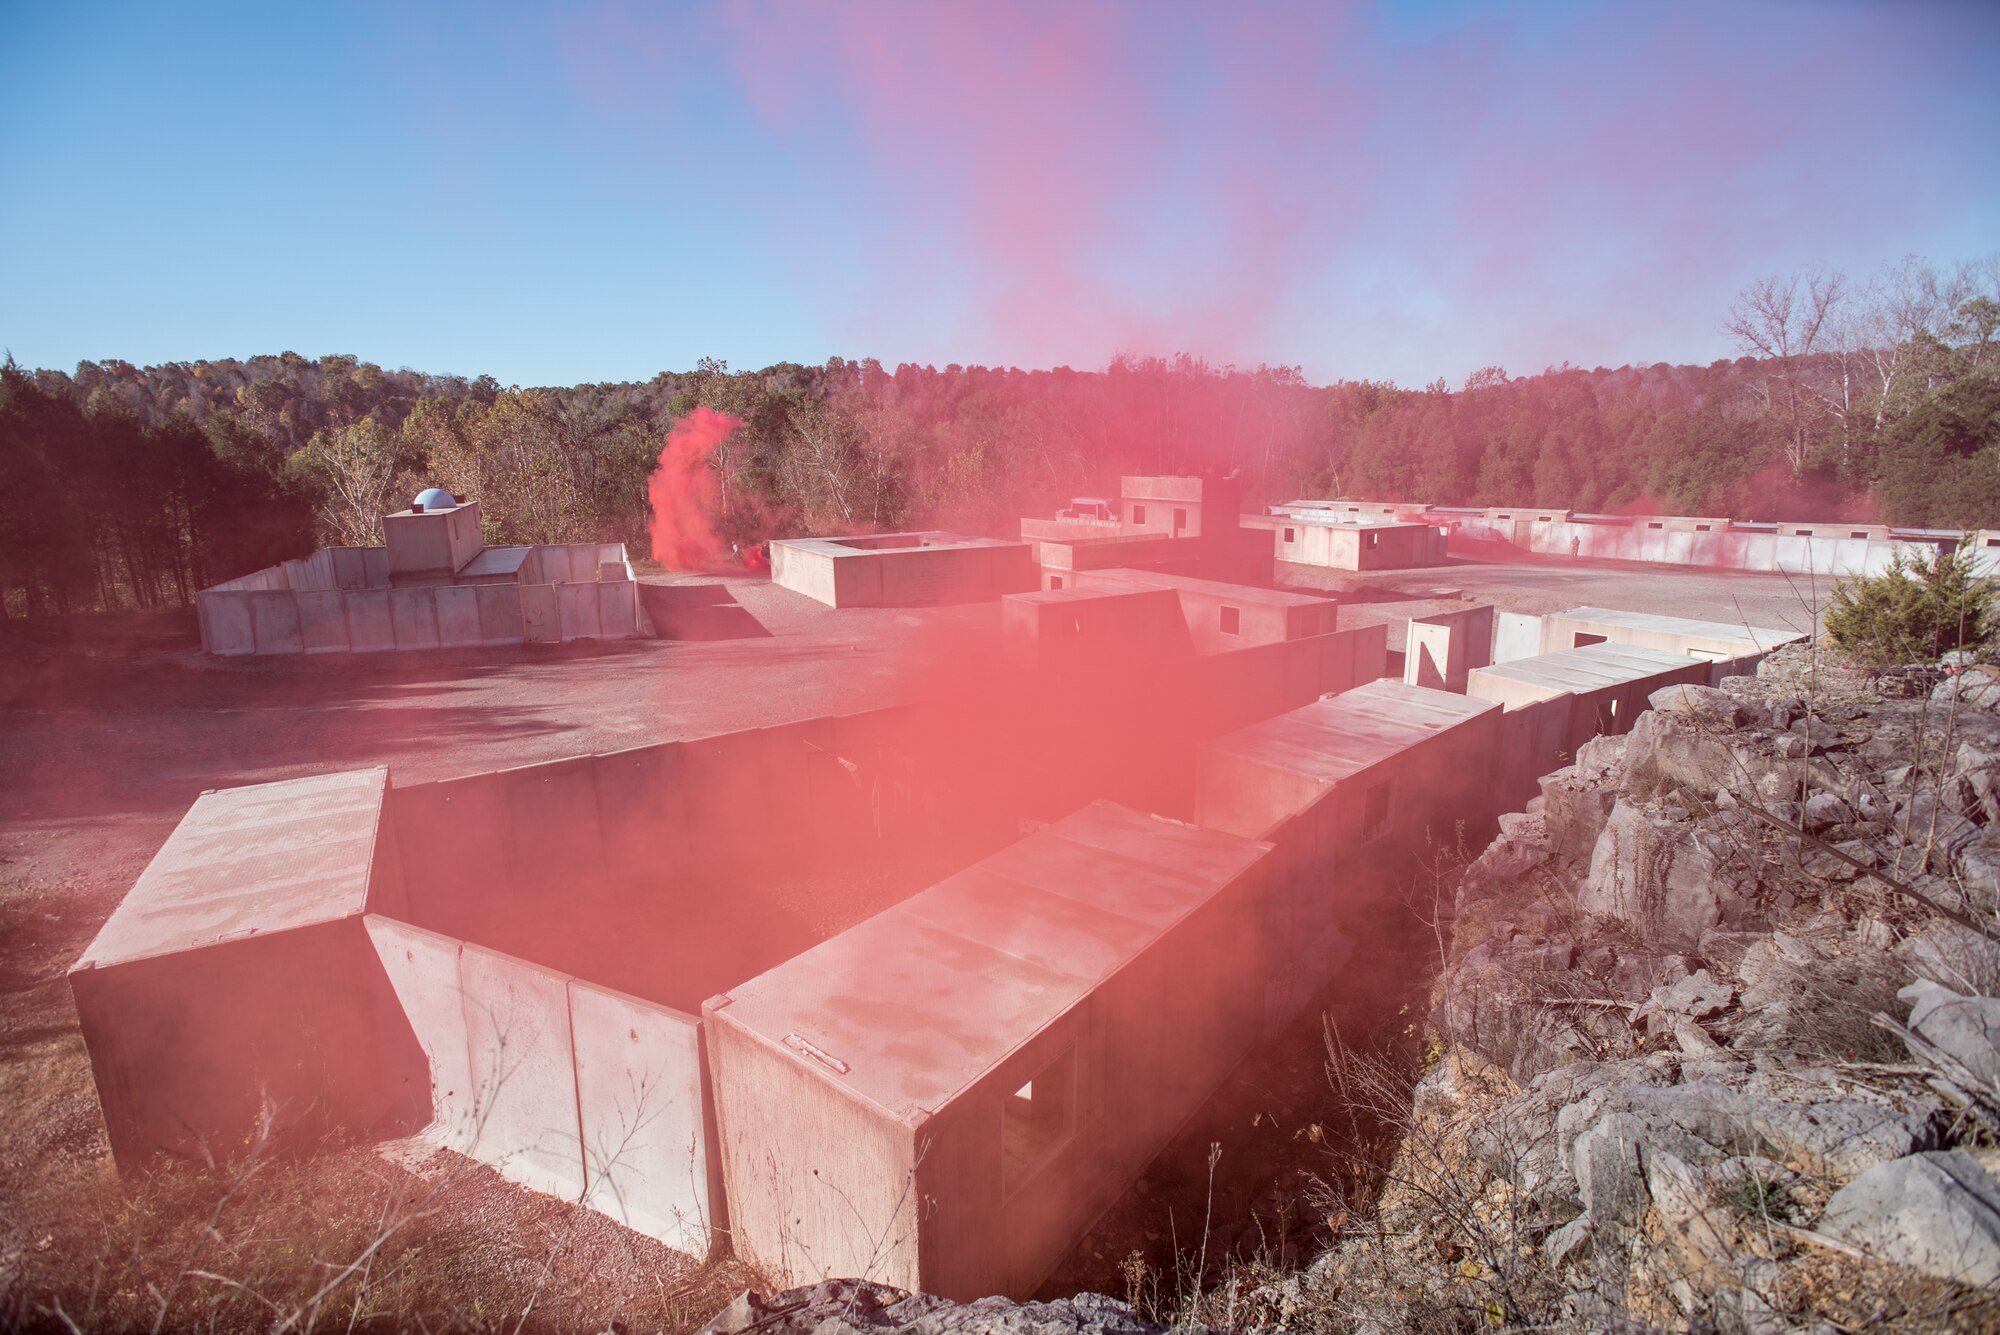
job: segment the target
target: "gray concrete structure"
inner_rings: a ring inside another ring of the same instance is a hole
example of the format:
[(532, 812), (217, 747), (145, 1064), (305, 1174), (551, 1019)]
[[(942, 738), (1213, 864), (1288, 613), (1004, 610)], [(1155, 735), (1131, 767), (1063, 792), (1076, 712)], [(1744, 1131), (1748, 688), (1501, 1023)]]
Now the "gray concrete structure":
[(201, 590), (195, 598), (203, 648), (217, 655), (364, 652), (623, 639), (649, 633), (637, 594), (637, 585), (622, 543), (590, 543), (488, 548), (482, 543), (477, 501), (402, 512), (385, 517), (385, 548), (333, 547)]
[(1260, 989), (1252, 931), (1270, 845), (1097, 802), (705, 1006), (733, 1240), (739, 1255), (787, 1285), (853, 1273), (954, 1298), (1033, 1291), (1080, 1231), (1122, 1191), (1256, 1040)]
[(1296, 503), (1274, 507), (1271, 515), (1245, 517), (1243, 526), (1271, 532), (1276, 562), (1358, 571), (1443, 565), (1446, 559), (1447, 530), (1440, 525), (1410, 520), (1397, 515), (1352, 513)]
[(833, 607), (882, 606), (925, 606), (985, 600), (1037, 587), (1029, 544), (934, 531), (907, 533), (774, 540), (769, 544), (773, 582)]
[(1711, 680), (1712, 664), (1683, 654), (1632, 645), (1601, 642), (1474, 669), (1468, 674), (1467, 695), (1503, 705), (1506, 710), (1495, 762), (1488, 773), (1510, 810), (1534, 797), (1539, 777), (1572, 762), (1579, 748), (1597, 736), (1627, 733), (1654, 691), (1676, 683), (1706, 684)]
[[(1895, 528), (1879, 524), (1846, 522), (1745, 522), (1723, 517), (1583, 514), (1561, 509), (1497, 506), (1484, 509), (1433, 507), (1416, 502), (1295, 501), (1273, 512), (1387, 516), (1444, 526), (1460, 543), (1506, 545), (1533, 555), (1596, 560), (1623, 560), (1744, 570), (1843, 576), (1880, 574), (1897, 556), (1926, 562), (1938, 548), (1956, 548), (1962, 535), (1954, 531)], [(2000, 575), (2000, 531), (1980, 530), (1972, 536), (1971, 550), (1981, 575)]]
[(1544, 616), (1541, 621), (1541, 648), (1544, 653), (1602, 643), (1630, 645), (1680, 654), (1714, 664), (1713, 679), (1754, 670), (1756, 663), (1772, 650), (1807, 638), (1805, 634), (1794, 630), (1705, 621), (1598, 607), (1579, 607)]

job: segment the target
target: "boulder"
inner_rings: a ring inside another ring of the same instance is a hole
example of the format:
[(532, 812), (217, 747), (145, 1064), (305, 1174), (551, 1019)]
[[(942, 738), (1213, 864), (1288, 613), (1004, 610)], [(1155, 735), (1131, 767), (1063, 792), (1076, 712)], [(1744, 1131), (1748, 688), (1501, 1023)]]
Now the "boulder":
[(1831, 1196), (1819, 1222), (1818, 1231), (1879, 1257), (1927, 1274), (1974, 1286), (2000, 1285), (2000, 1186), (1972, 1156), (1960, 1150), (1910, 1155), (1870, 1168)]
[(1933, 981), (1921, 980), (1898, 991), (1898, 997), (1913, 1004), (1907, 1026), (1921, 1038), (1956, 1061), (1980, 1080), (2000, 1089), (2000, 997), (1962, 995)]
[(1696, 1020), (1710, 1019), (1723, 1013), (1734, 1001), (1734, 991), (1730, 986), (1715, 979), (1707, 969), (1703, 968), (1668, 985), (1655, 988), (1634, 1018), (1659, 1017), (1671, 1022), (1672, 1017), (1681, 1016)]
[(1689, 828), (1660, 821), (1645, 810), (1622, 799), (1615, 803), (1593, 852), (1587, 876), (1577, 894), (1579, 910), (1626, 923), (1646, 939), (1673, 946), (1695, 946), (1709, 930), (1747, 917), (1747, 902), (1718, 854), (1719, 840), (1705, 839)]
[(1943, 707), (1957, 706), (1992, 710), (2000, 707), (2000, 671), (1990, 665), (1978, 664), (1940, 680), (1931, 692), (1932, 704)]
[(1749, 722), (1749, 711), (1728, 692), (1714, 687), (1680, 683), (1664, 687), (1650, 694), (1648, 699), (1652, 710), (1707, 724), (1711, 729), (1734, 730)]
[(1830, 829), (1850, 824), (1858, 818), (1853, 808), (1838, 795), (1828, 792), (1816, 792), (1807, 798), (1803, 806), (1803, 815), (1804, 828), (1810, 833), (1822, 833)]
[(1608, 783), (1591, 783), (1582, 776), (1580, 765), (1559, 771), (1540, 779), (1540, 787), (1544, 801), (1543, 814), (1550, 848), (1554, 856), (1573, 865), (1583, 865), (1589, 862), (1595, 845), (1618, 795), (1616, 788)]

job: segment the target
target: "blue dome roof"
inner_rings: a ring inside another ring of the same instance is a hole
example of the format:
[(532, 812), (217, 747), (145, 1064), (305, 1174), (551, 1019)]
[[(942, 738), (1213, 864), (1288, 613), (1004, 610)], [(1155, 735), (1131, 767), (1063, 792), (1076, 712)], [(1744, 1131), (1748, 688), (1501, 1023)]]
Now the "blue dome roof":
[(426, 489), (417, 495), (412, 504), (412, 509), (425, 511), (451, 508), (458, 504), (456, 498), (444, 489), (433, 487)]

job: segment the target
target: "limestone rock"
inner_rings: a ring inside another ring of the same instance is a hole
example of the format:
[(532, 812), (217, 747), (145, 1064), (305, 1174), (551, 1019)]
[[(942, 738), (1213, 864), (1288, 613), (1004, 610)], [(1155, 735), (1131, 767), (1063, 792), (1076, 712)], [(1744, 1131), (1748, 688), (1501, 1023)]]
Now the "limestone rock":
[(764, 1297), (747, 1290), (704, 1327), (702, 1335), (903, 1335), (985, 1335), (1160, 1335), (1192, 1328), (1167, 1326), (1141, 1320), (1130, 1306), (1101, 1295), (1085, 1294), (1054, 1302), (1020, 1302), (994, 1296), (963, 1304), (866, 1281), (837, 1279)]
[(1935, 982), (1923, 980), (1901, 989), (1898, 997), (1913, 1004), (1908, 1024), (1911, 1030), (1958, 1062), (1979, 1079), (2000, 1088), (2000, 996), (1963, 996)]
[(1728, 692), (1714, 687), (1680, 683), (1667, 686), (1651, 693), (1648, 698), (1651, 709), (1662, 713), (1679, 715), (1716, 728), (1733, 730), (1749, 722), (1749, 711)]
[(1929, 1274), (1980, 1287), (2000, 1284), (2000, 1185), (1966, 1152), (1954, 1151), (1916, 1154), (1870, 1168), (1831, 1196), (1818, 1225), (1819, 1231), (1880, 1257)]
[(1544, 805), (1543, 811), (1551, 849), (1556, 858), (1575, 865), (1587, 864), (1600, 834), (1617, 798), (1617, 788), (1607, 783), (1590, 783), (1581, 775), (1581, 764), (1541, 778), (1540, 784)]
[(1592, 855), (1588, 874), (1577, 895), (1577, 908), (1587, 913), (1624, 922), (1645, 938), (1671, 945), (1694, 946), (1707, 931), (1745, 918), (1747, 907), (1732, 878), (1726, 875), (1714, 848), (1690, 830), (1657, 820), (1641, 808), (1621, 799), (1614, 805)]

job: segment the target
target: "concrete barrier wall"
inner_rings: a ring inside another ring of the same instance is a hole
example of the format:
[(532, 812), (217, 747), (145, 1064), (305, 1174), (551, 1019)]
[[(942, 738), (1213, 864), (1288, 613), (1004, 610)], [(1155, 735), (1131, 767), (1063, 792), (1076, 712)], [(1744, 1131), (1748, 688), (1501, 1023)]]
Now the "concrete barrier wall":
[[(1629, 561), (1843, 577), (1881, 574), (1899, 553), (1906, 558), (1927, 562), (1936, 550), (1934, 544), (1882, 536), (1875, 525), (1778, 524), (1775, 529), (1734, 527), (1727, 520), (1675, 517), (1637, 518), (1627, 524), (1562, 519), (1536, 522), (1529, 511), (1509, 518), (1450, 516), (1454, 537), (1507, 543), (1540, 555)], [(2000, 533), (1989, 554), (1982, 534), (1975, 536), (1974, 555), (1983, 575), (2000, 571)], [(1868, 530), (1871, 536), (1860, 538), (1841, 535)]]
[[(327, 583), (314, 587), (216, 587), (197, 594), (197, 613), (204, 650), (220, 655), (359, 652), (636, 638), (639, 634), (638, 585), (630, 579), (559, 584), (428, 585), (397, 588), (351, 587), (344, 583), (371, 550), (339, 549), (323, 553)], [(601, 553), (594, 544), (575, 559), (579, 570)]]
[(391, 918), (368, 915), (365, 928), (424, 1059), (421, 1073), (403, 1072), (409, 1104), (431, 1109), (427, 1137), (487, 1163), (512, 1181), (589, 1206), (644, 1234), (698, 1257), (709, 1253), (722, 1219), (698, 1018), (566, 976), (557, 971)]

